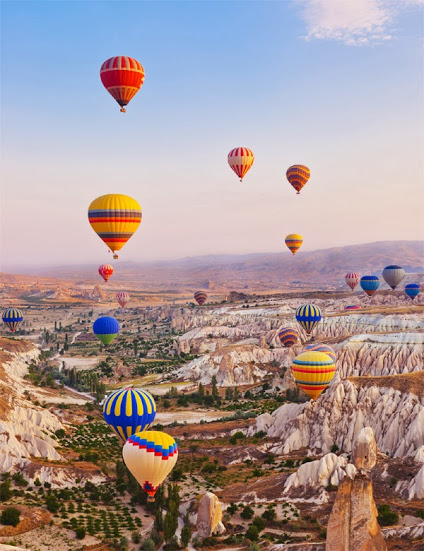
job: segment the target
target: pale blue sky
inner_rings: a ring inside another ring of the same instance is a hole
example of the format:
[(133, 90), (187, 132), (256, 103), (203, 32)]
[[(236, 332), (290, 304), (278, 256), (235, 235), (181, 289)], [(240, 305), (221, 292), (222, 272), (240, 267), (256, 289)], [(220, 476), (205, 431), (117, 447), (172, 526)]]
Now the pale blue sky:
[[(124, 260), (148, 260), (214, 253), (284, 251), (284, 236), (295, 231), (304, 235), (304, 250), (391, 239), (420, 239), (423, 172), (422, 7), (421, 1), (357, 0), (353, 13), (351, 0), (290, 0), (283, 2), (2, 2), (2, 115), (1, 268), (19, 264), (56, 264), (110, 260), (107, 250), (88, 225), (87, 208), (92, 199), (106, 193), (125, 193), (137, 199), (143, 208), (143, 223), (120, 254)], [(123, 114), (101, 84), (98, 71), (102, 62), (113, 55), (129, 55), (142, 62), (146, 74), (144, 86)], [(242, 185), (226, 163), (229, 149), (242, 145), (254, 150), (256, 161)], [(299, 197), (285, 180), (285, 170), (293, 163), (307, 163), (313, 175)]]

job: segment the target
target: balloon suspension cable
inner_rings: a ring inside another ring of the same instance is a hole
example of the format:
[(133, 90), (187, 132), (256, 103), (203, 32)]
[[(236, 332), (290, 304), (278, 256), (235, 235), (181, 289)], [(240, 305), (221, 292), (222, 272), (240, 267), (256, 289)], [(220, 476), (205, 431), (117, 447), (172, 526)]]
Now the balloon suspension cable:
[(120, 112), (125, 113), (126, 113), (126, 109), (123, 107), (121, 107), (120, 110)]

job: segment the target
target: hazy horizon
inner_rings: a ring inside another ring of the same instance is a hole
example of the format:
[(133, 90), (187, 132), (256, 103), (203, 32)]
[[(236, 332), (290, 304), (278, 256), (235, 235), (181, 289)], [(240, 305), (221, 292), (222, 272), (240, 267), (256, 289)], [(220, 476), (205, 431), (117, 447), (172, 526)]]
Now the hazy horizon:
[[(109, 262), (112, 257), (88, 224), (87, 207), (99, 195), (118, 192), (134, 196), (144, 209), (140, 229), (120, 252), (121, 261), (147, 262), (210, 254), (243, 254), (285, 251), (284, 236), (294, 232), (304, 235), (303, 251), (367, 242), (417, 239), (421, 234), (423, 116), (422, 83), (422, 9), (419, 0), (396, 6), (385, 1), (363, 0), (353, 8), (334, 1), (295, 0), (286, 2), (121, 2), (118, 10), (114, 2), (2, 2), (2, 85), (3, 183), (1, 193), (1, 270), (8, 266), (65, 265)], [(125, 54), (139, 59), (146, 71), (145, 84), (123, 115), (100, 82), (99, 67), (108, 56)], [(227, 151), (241, 144), (251, 148), (257, 159), (242, 185), (227, 165)], [(285, 179), (287, 167), (302, 162), (311, 168), (311, 179), (298, 197)], [(116, 17), (124, 8), (126, 17)]]

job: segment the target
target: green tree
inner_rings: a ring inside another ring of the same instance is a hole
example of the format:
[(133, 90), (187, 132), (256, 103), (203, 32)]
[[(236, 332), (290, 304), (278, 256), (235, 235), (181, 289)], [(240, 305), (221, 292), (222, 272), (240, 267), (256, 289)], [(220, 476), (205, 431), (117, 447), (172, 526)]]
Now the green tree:
[(5, 480), (0, 486), (0, 501), (4, 502), (10, 499), (12, 493), (10, 489), (11, 483), (9, 480)]
[(382, 526), (390, 526), (395, 524), (398, 522), (399, 518), (398, 514), (390, 509), (390, 505), (385, 504), (378, 506), (378, 515), (377, 519), (378, 523)]
[(203, 385), (201, 384), (203, 383), (199, 383), (198, 388), (198, 394), (199, 398), (203, 398), (205, 394)]
[(184, 549), (187, 548), (191, 538), (191, 530), (187, 522), (186, 522), (183, 527), (181, 533), (181, 543)]
[(15, 527), (19, 524), (20, 520), (20, 512), (18, 509), (14, 508), (10, 507), (12, 508), (6, 508), (2, 513), (0, 517), (0, 520), (1, 524)]
[(266, 525), (266, 521), (261, 517), (255, 516), (252, 522), (253, 525), (257, 527), (259, 532), (260, 532), (264, 529)]
[(174, 513), (170, 511), (169, 510), (165, 516), (164, 523), (164, 536), (166, 543), (170, 543), (174, 536), (178, 525), (178, 519)]
[(60, 505), (58, 501), (54, 495), (53, 494), (49, 494), (46, 498), (46, 506), (49, 512), (56, 513), (59, 509)]
[(249, 544), (248, 551), (260, 551), (261, 548), (260, 547), (256, 542), (253, 541)]
[(213, 374), (212, 381), (212, 395), (215, 401), (216, 400), (219, 398), (219, 392), (218, 392), (216, 376), (214, 375)]
[(258, 528), (254, 525), (250, 525), (246, 533), (246, 539), (248, 539), (252, 541), (257, 541), (259, 537), (259, 532)]
[(86, 534), (86, 532), (85, 528), (81, 527), (77, 527), (75, 531), (77, 539), (81, 540), (85, 538)]
[(241, 513), (241, 517), (244, 519), (248, 520), (252, 518), (254, 514), (254, 510), (249, 506), (244, 506), (244, 507)]
[(262, 515), (262, 518), (266, 521), (275, 521), (276, 519), (276, 513), (274, 509), (266, 509)]
[(163, 515), (162, 510), (158, 508), (156, 511), (155, 515), (154, 528), (159, 532), (161, 532), (163, 529)]
[(150, 538), (148, 539), (147, 539), (143, 542), (141, 547), (142, 551), (156, 551), (156, 546), (154, 541)]
[(133, 543), (137, 543), (137, 544), (141, 542), (141, 535), (139, 531), (136, 530), (131, 533), (131, 538)]

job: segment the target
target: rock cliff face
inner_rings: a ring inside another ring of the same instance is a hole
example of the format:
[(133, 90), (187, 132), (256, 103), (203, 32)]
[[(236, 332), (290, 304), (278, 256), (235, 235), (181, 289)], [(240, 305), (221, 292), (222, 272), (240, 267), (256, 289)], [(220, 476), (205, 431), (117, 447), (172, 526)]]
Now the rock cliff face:
[(359, 472), (354, 475), (351, 479), (347, 477), (341, 482), (328, 524), (327, 531), (326, 551), (387, 551), (387, 546), (377, 521), (378, 512), (374, 501), (372, 482), (369, 476), (366, 472), (376, 465), (377, 446), (371, 427), (365, 427), (359, 434), (354, 443), (353, 450), (354, 463)]
[(225, 529), (222, 523), (222, 511), (220, 503), (216, 495), (211, 492), (207, 492), (202, 498), (199, 504), (197, 519), (197, 530), (199, 537), (205, 538), (210, 536), (215, 533), (218, 534), (223, 533)]
[[(303, 404), (285, 404), (271, 414), (266, 413), (257, 418), (256, 425), (250, 428), (251, 434), (263, 430), (270, 436), (279, 438), (281, 443), (274, 445), (274, 452), (287, 454), (294, 450), (305, 448), (316, 454), (327, 454), (335, 443), (345, 453), (351, 453), (355, 439), (363, 427), (368, 426), (373, 429), (379, 449), (395, 457), (414, 455), (424, 442), (424, 408), (420, 398), (408, 389), (404, 391), (392, 388), (389, 381), (385, 386), (384, 378), (374, 385), (368, 378), (356, 378), (354, 383), (348, 380), (335, 382), (317, 401)], [(421, 373), (400, 376), (406, 381), (413, 379), (417, 384), (417, 388), (421, 387), (423, 378)]]

